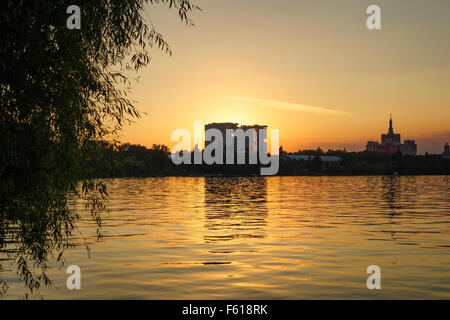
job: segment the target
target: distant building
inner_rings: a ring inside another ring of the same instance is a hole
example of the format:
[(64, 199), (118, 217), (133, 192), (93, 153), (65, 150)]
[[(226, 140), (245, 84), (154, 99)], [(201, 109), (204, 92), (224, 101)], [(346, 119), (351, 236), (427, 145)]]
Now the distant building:
[(448, 143), (446, 143), (446, 145), (444, 147), (443, 158), (446, 159), (450, 159), (450, 147)]
[(377, 148), (379, 144), (377, 143), (379, 142), (373, 141), (368, 141), (367, 145), (366, 146), (366, 151), (375, 152), (377, 151)]
[[(239, 126), (239, 124), (238, 123), (234, 123), (229, 122), (225, 123), (214, 123), (206, 124), (205, 127), (205, 131), (207, 131), (209, 129), (216, 129), (220, 131), (221, 131), (223, 137), (225, 138), (226, 136), (226, 131), (227, 129), (236, 130)], [(205, 147), (209, 145), (213, 141), (206, 141), (205, 139)], [(226, 142), (224, 138), (223, 144), (224, 142), (224, 151), (226, 147), (225, 144)]]
[(404, 140), (404, 142), (401, 146), (401, 153), (404, 155), (410, 155), (414, 156), (417, 155), (417, 146), (414, 140)]
[[(240, 125), (237, 123), (226, 122), (228, 123), (213, 123), (205, 125), (205, 132), (209, 129), (215, 129), (219, 130), (222, 134), (223, 140), (223, 152), (225, 157), (227, 148), (226, 134), (226, 130), (230, 129), (236, 132), (236, 130), (241, 129), (245, 132), (249, 129), (254, 129), (256, 134), (255, 138), (256, 144), (256, 154), (259, 159), (259, 144), (260, 146), (259, 137), (259, 130), (267, 129), (267, 125)], [(250, 138), (243, 136), (245, 140), (244, 152), (248, 155), (250, 151)], [(237, 154), (237, 139), (241, 137), (237, 136), (239, 135), (233, 134), (233, 145), (234, 143), (233, 149), (235, 154)], [(205, 148), (213, 141), (205, 141)], [(267, 149), (267, 141), (265, 141), (266, 145), (266, 151)]]
[(368, 141), (366, 147), (366, 151), (373, 152), (378, 152), (390, 154), (393, 154), (400, 151), (404, 155), (417, 155), (417, 146), (414, 140), (405, 140), (403, 144), (401, 144), (401, 138), (400, 134), (396, 134), (393, 129), (392, 122), (392, 118), (390, 116), (388, 134), (381, 134), (381, 144), (376, 141)]

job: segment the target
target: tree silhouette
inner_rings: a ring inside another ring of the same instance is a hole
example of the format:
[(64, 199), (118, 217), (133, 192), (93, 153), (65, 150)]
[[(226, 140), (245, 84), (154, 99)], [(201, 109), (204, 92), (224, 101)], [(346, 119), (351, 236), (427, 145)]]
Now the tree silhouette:
[[(100, 212), (104, 211), (107, 198), (106, 188), (101, 182), (85, 177), (79, 186), (79, 178), (85, 175), (81, 164), (96, 148), (90, 141), (98, 141), (110, 138), (132, 119), (140, 116), (133, 103), (127, 96), (132, 79), (132, 74), (148, 64), (150, 60), (149, 48), (157, 47), (170, 54), (170, 48), (150, 21), (145, 11), (146, 4), (163, 3), (177, 10), (180, 18), (185, 24), (193, 24), (187, 15), (197, 7), (188, 0), (129, 0), (125, 1), (103, 0), (92, 1), (80, 0), (76, 3), (81, 9), (81, 30), (69, 30), (66, 25), (66, 8), (73, 3), (64, 0), (30, 1), (8, 1), (1, 1), (0, 9), (0, 137), (0, 253), (5, 254), (7, 246), (8, 258), (16, 262), (19, 276), (33, 293), (42, 283), (51, 284), (46, 274), (47, 262), (54, 250), (58, 252), (57, 260), (61, 260), (63, 251), (69, 244), (69, 238), (79, 217), (68, 207), (68, 198), (75, 196), (88, 198), (93, 219), (100, 226)], [(5, 292), (6, 284), (2, 280), (0, 286)]]

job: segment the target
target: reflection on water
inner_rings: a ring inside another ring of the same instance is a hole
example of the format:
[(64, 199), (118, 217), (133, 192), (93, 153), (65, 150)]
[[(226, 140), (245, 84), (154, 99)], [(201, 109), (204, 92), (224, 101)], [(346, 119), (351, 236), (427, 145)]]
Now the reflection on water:
[(401, 209), (400, 203), (396, 202), (400, 197), (400, 180), (393, 176), (382, 177), (382, 199), (386, 202), (389, 207), (391, 215), (394, 215), (396, 209)]
[(251, 179), (247, 178), (225, 178), (206, 177), (205, 180), (205, 242), (220, 242), (240, 238), (244, 239), (249, 238), (265, 238), (265, 233), (266, 219), (268, 214), (267, 203), (267, 193), (266, 178), (260, 177)]
[[(82, 290), (70, 291), (65, 288), (65, 268), (54, 268), (49, 273), (56, 286), (41, 290), (40, 297), (49, 298), (188, 299), (353, 298), (450, 298), (450, 221), (449, 176), (401, 177), (380, 177), (197, 177), (193, 178), (179, 177), (135, 179), (111, 179), (106, 181), (109, 189), (111, 214), (104, 218), (101, 242), (96, 242), (96, 229), (90, 222), (81, 200), (73, 205), (84, 218), (79, 225), (81, 235), (72, 238), (73, 243), (90, 243), (91, 259), (82, 245), (66, 253), (66, 266), (73, 264), (80, 265), (82, 272)], [(0, 253), (0, 261), (6, 271), (0, 273), (10, 287), (5, 298), (16, 298), (24, 294), (23, 284), (16, 282), (14, 273)], [(373, 264), (380, 265), (382, 274), (382, 290), (369, 291), (366, 286), (366, 267)]]

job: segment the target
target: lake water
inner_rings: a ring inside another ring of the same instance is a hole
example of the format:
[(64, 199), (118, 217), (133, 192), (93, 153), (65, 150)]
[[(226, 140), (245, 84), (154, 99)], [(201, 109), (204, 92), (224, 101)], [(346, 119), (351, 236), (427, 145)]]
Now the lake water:
[[(39, 297), (47, 299), (82, 298), (87, 299), (333, 299), (450, 298), (450, 176), (375, 176), (368, 177), (184, 177), (107, 179), (111, 213), (103, 218), (102, 241), (96, 242), (95, 225), (89, 221), (82, 202), (75, 202), (75, 208), (84, 218), (79, 225), (82, 236), (74, 236), (74, 240), (81, 245), (65, 252), (66, 266), (48, 271), (55, 285), (41, 290)], [(67, 290), (65, 267), (73, 264), (81, 268), (81, 290)], [(25, 293), (23, 284), (17, 281), (14, 272), (2, 272), (10, 287), (4, 298), (19, 298)], [(368, 265), (378, 265), (381, 269), (381, 290), (367, 290)], [(84, 242), (90, 245), (90, 258), (85, 247)]]

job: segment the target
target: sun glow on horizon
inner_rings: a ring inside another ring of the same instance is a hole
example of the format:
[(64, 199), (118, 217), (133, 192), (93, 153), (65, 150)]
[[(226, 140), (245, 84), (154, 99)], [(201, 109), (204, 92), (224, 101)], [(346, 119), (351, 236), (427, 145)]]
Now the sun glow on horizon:
[[(280, 130), (280, 145), (289, 152), (320, 147), (353, 151), (364, 150), (368, 140), (379, 139), (379, 134), (387, 130), (386, 119), (391, 111), (395, 115), (396, 131), (401, 133), (403, 139), (416, 140), (419, 153), (441, 153), (445, 142), (450, 141), (448, 121), (450, 115), (449, 74), (450, 45), (442, 31), (449, 27), (448, 10), (430, 4), (430, 9), (424, 19), (432, 22), (418, 27), (415, 13), (403, 14), (403, 6), (395, 1), (389, 4), (391, 15), (384, 17), (387, 29), (374, 33), (361, 24), (362, 2), (354, 0), (333, 5), (333, 14), (326, 14), (319, 2), (292, 1), (288, 7), (273, 12), (273, 3), (261, 0), (258, 7), (246, 2), (241, 4), (239, 17), (232, 2), (213, 2), (200, 0), (199, 6), (206, 11), (193, 17), (197, 27), (188, 29), (180, 25), (163, 8), (151, 7), (159, 21), (153, 21), (167, 36), (174, 49), (174, 55), (169, 57), (155, 51), (151, 65), (142, 72), (140, 83), (132, 90), (141, 110), (148, 114), (123, 132), (123, 141), (151, 146), (154, 142), (172, 147), (171, 133), (178, 128), (192, 129), (193, 120), (201, 120), (203, 124), (223, 122), (230, 122), (248, 125), (263, 125)], [(271, 28), (267, 28), (266, 16), (274, 17)], [(324, 32), (324, 26), (336, 26)], [(295, 19), (290, 17), (295, 10)]]

